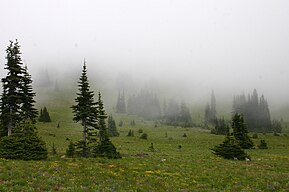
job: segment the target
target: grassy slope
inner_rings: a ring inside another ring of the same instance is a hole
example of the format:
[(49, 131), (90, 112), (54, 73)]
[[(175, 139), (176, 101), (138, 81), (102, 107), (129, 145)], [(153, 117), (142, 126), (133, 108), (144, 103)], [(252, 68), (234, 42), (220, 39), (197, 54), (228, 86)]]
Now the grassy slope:
[[(119, 129), (120, 137), (111, 139), (123, 156), (121, 160), (112, 160), (99, 158), (95, 159), (75, 159), (61, 158), (68, 144), (67, 138), (75, 140), (81, 137), (81, 126), (71, 121), (72, 115), (69, 108), (71, 104), (66, 97), (55, 94), (54, 98), (58, 99), (59, 103), (41, 101), (41, 103), (47, 106), (53, 121), (52, 123), (37, 123), (39, 133), (46, 142), (50, 151), (53, 142), (56, 146), (59, 156), (50, 156), (47, 161), (16, 161), (0, 159), (0, 191), (122, 191), (287, 191), (289, 187), (289, 138), (285, 136), (275, 137), (271, 135), (259, 135), (259, 140), (254, 140), (257, 144), (261, 138), (266, 140), (269, 146), (269, 150), (260, 150), (256, 149), (246, 151), (253, 157), (251, 162), (225, 160), (212, 155), (209, 149), (223, 140), (223, 136), (212, 135), (205, 131), (197, 128), (189, 129), (159, 126), (155, 128), (153, 122), (145, 122), (133, 116), (114, 116), (117, 122), (121, 119), (125, 122), (125, 126)], [(139, 139), (139, 128), (148, 134), (148, 140)], [(133, 129), (136, 137), (126, 137), (128, 130)], [(129, 125), (132, 118), (137, 122), (135, 128)], [(156, 151), (152, 152), (148, 149), (152, 142)], [(181, 137), (185, 132), (188, 137)], [(60, 128), (56, 127), (60, 121)], [(168, 138), (164, 137), (167, 131)], [(180, 144), (182, 148), (178, 149)]]

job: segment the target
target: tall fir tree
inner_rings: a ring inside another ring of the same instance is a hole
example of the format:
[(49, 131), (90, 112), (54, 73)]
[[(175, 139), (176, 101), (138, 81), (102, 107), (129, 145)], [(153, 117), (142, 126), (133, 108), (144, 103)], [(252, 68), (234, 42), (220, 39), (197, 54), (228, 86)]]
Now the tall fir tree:
[(34, 104), (35, 102), (34, 98), (36, 94), (37, 93), (33, 92), (32, 85), (32, 81), (31, 76), (28, 72), (27, 66), (25, 66), (24, 71), (23, 79), (23, 83), (21, 91), (22, 96), (21, 94), (23, 104), (22, 105), (20, 109), (21, 111), (20, 115), (22, 120), (31, 120), (33, 124), (34, 123), (36, 122), (36, 119), (38, 115), (37, 109), (34, 108)]
[(84, 62), (82, 73), (80, 79), (78, 83), (79, 89), (79, 93), (77, 93), (77, 97), (75, 98), (75, 102), (76, 104), (71, 107), (73, 111), (74, 115), (73, 120), (76, 122), (80, 122), (83, 127), (83, 131), (82, 148), (83, 150), (81, 155), (85, 157), (88, 156), (88, 151), (87, 146), (88, 142), (94, 141), (96, 136), (97, 121), (98, 113), (97, 106), (97, 102), (94, 102), (94, 95), (93, 91), (90, 91), (90, 87), (87, 75), (86, 63)]
[(23, 65), (21, 58), (20, 45), (16, 39), (16, 42), (10, 41), (10, 44), (6, 50), (7, 55), (6, 59), (7, 59), (6, 67), (5, 68), (8, 72), (6, 77), (2, 78), (3, 90), (1, 101), (1, 117), (0, 115), (2, 129), (4, 129), (0, 132), (5, 134), (1, 136), (12, 135), (12, 131), (16, 124), (18, 122), (21, 120), (20, 115), (23, 94), (21, 92), (23, 85), (23, 69), (22, 65)]

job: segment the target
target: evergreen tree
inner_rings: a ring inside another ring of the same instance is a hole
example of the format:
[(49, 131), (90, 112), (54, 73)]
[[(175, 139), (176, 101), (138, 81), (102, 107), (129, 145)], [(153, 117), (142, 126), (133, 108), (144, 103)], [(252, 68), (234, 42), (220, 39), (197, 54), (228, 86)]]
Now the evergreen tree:
[(43, 121), (46, 122), (51, 122), (51, 119), (48, 111), (46, 107), (44, 107), (43, 110)]
[(272, 122), (272, 129), (274, 133), (281, 133), (282, 131), (282, 126), (281, 121), (279, 121), (275, 119), (273, 119)]
[(184, 102), (182, 102), (180, 108), (180, 112), (178, 120), (178, 124), (182, 126), (183, 127), (188, 127), (192, 126), (192, 120), (189, 108), (188, 108)]
[(22, 102), (22, 106), (20, 108), (21, 113), (20, 113), (22, 121), (23, 120), (31, 120), (33, 124), (34, 123), (36, 122), (36, 119), (38, 115), (37, 109), (34, 108), (34, 104), (35, 102), (34, 98), (36, 94), (33, 92), (32, 85), (31, 86), (32, 82), (31, 77), (28, 72), (27, 67), (28, 66), (25, 66), (23, 74), (23, 83), (21, 91)]
[(21, 122), (16, 125), (13, 131), (13, 134), (9, 136), (2, 137), (0, 140), (0, 158), (12, 159), (31, 160), (42, 160), (47, 158), (48, 151), (47, 150), (45, 142), (40, 138), (38, 137), (37, 132), (35, 127), (32, 123), (28, 122)]
[(262, 94), (259, 100), (258, 94), (256, 89), (254, 89), (252, 95), (248, 95), (247, 100), (245, 95), (243, 94), (239, 96), (235, 96), (233, 102), (233, 109), (234, 113), (241, 113), (244, 115), (245, 121), (248, 127), (248, 130), (252, 132), (272, 132), (272, 126), (271, 122), (270, 113), (267, 101)]
[(217, 119), (216, 105), (216, 101), (214, 93), (214, 91), (212, 91), (211, 98), (211, 105), (207, 104), (205, 110), (205, 117), (204, 115), (205, 123), (206, 125), (210, 124), (214, 124), (216, 119)]
[(115, 120), (114, 120), (112, 115), (111, 114), (108, 118), (108, 132), (109, 136), (119, 136), (119, 133), (118, 133)]
[(241, 148), (246, 149), (252, 148), (254, 146), (253, 142), (250, 138), (247, 133), (248, 133), (246, 126), (244, 122), (244, 120), (243, 116), (237, 113), (233, 116), (232, 123), (233, 135)]
[(20, 116), (22, 100), (23, 95), (21, 91), (23, 87), (23, 69), (22, 65), (23, 65), (20, 55), (21, 55), (20, 48), (20, 44), (19, 46), (17, 39), (14, 44), (11, 40), (10, 44), (6, 50), (7, 55), (6, 59), (7, 59), (6, 67), (4, 68), (8, 70), (7, 76), (4, 78), (2, 78), (3, 87), (3, 91), (1, 99), (1, 114), (0, 118), (2, 126), (0, 126), (4, 129), (1, 133), (6, 132), (5, 136), (6, 134), (11, 135), (12, 131), (16, 124), (18, 122), (21, 120)]
[(71, 140), (68, 147), (66, 150), (66, 156), (72, 158), (75, 156), (75, 145)]
[(94, 152), (94, 156), (98, 156), (110, 158), (121, 158), (121, 155), (116, 150), (116, 148), (110, 140), (109, 137), (106, 125), (105, 120), (107, 117), (106, 113), (105, 112), (103, 102), (101, 98), (101, 94), (99, 91), (98, 98), (98, 118), (99, 140), (99, 144), (95, 147)]
[(125, 99), (124, 90), (121, 96), (120, 92), (119, 91), (117, 102), (116, 109), (116, 113), (126, 113), (126, 108)]
[(46, 107), (42, 108), (44, 109), (41, 108), (40, 113), (38, 120), (40, 122), (51, 122), (51, 119), (48, 111)]
[(81, 146), (79, 146), (83, 149), (82, 156), (84, 157), (88, 156), (87, 143), (91, 141), (94, 141), (96, 135), (95, 131), (97, 124), (97, 119), (98, 115), (97, 110), (97, 103), (93, 100), (94, 95), (93, 91), (90, 91), (90, 87), (89, 82), (87, 76), (87, 71), (85, 61), (84, 63), (82, 73), (80, 79), (78, 83), (79, 89), (79, 93), (77, 93), (77, 96), (75, 100), (76, 104), (71, 107), (73, 111), (74, 115), (73, 120), (76, 122), (80, 122), (83, 127), (83, 141)]
[(217, 119), (215, 121), (215, 126), (214, 130), (213, 128), (211, 132), (214, 134), (221, 135), (228, 135), (229, 133), (229, 127), (226, 123), (224, 117), (223, 118)]
[(225, 139), (222, 144), (218, 145), (211, 149), (215, 155), (222, 157), (226, 159), (236, 159), (241, 160), (250, 159), (250, 157), (239, 145), (235, 138), (227, 135)]

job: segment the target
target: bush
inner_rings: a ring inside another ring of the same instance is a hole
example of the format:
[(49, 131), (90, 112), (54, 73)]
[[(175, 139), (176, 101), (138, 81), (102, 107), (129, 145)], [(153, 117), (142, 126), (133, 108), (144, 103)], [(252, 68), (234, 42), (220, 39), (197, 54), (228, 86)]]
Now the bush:
[(72, 158), (75, 156), (75, 145), (71, 140), (68, 147), (66, 150), (66, 156)]
[(93, 151), (93, 157), (106, 157), (110, 159), (117, 159), (121, 158), (121, 156), (119, 152), (117, 152), (115, 147), (112, 143), (111, 141), (107, 140), (108, 141), (104, 142), (101, 144), (94, 146)]
[(140, 129), (139, 128), (138, 133), (143, 133), (143, 131), (144, 130)]
[(12, 135), (3, 137), (0, 140), (0, 158), (12, 159), (25, 160), (40, 160), (47, 159), (48, 152), (46, 146), (45, 142), (39, 138), (35, 129), (36, 129), (33, 124), (29, 122), (25, 122), (17, 125), (16, 126), (13, 131)]
[(148, 134), (147, 133), (143, 133), (140, 137), (141, 139), (145, 139), (145, 141), (148, 137)]
[(267, 144), (265, 140), (260, 140), (260, 144), (258, 146), (259, 149), (268, 149), (268, 148)]
[(246, 153), (238, 144), (238, 143), (233, 137), (227, 136), (222, 144), (218, 145), (211, 149), (215, 155), (222, 157), (226, 159), (236, 159), (241, 160), (250, 159), (250, 158)]
[(127, 135), (129, 137), (134, 137), (134, 131), (130, 130), (129, 131)]
[(258, 138), (258, 134), (256, 133), (255, 132), (252, 136), (253, 139), (257, 139)]

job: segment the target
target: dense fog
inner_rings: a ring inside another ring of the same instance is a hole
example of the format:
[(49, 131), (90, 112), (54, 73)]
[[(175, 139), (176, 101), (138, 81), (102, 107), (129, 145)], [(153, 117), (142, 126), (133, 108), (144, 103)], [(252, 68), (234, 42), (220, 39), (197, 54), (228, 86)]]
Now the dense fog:
[(289, 79), (289, 1), (285, 0), (266, 1), (262, 0), (248, 1), (210, 0), (206, 1), (200, 0), (196, 1), (182, 0), (137, 1), (131, 0), (119, 1), (115, 0), (97, 1), (90, 0), (84, 1), (67, 1), (61, 0), (39, 1), (33, 0), (21, 1), (0, 1), (0, 60), (1, 66), (0, 73), (2, 77), (6, 74), (4, 67), (6, 60), (5, 50), (9, 44), (9, 40), (18, 39), (21, 46), (23, 64), (27, 65), (36, 86), (41, 86), (41, 82), (48, 79), (54, 86), (57, 81), (60, 87), (64, 84), (74, 86), (79, 76), (85, 58), (87, 63), (89, 78), (95, 88), (105, 91), (114, 91), (115, 95), (111, 96), (111, 100), (117, 97), (118, 90), (125, 90), (128, 94), (146, 88), (158, 94), (161, 100), (174, 97), (192, 104), (204, 106), (210, 99), (210, 93), (214, 90), (219, 106), (223, 105), (230, 111), (234, 95), (251, 93), (255, 87), (259, 94), (264, 94), (272, 111), (280, 116), (281, 111), (289, 108), (289, 91), (287, 87)]

